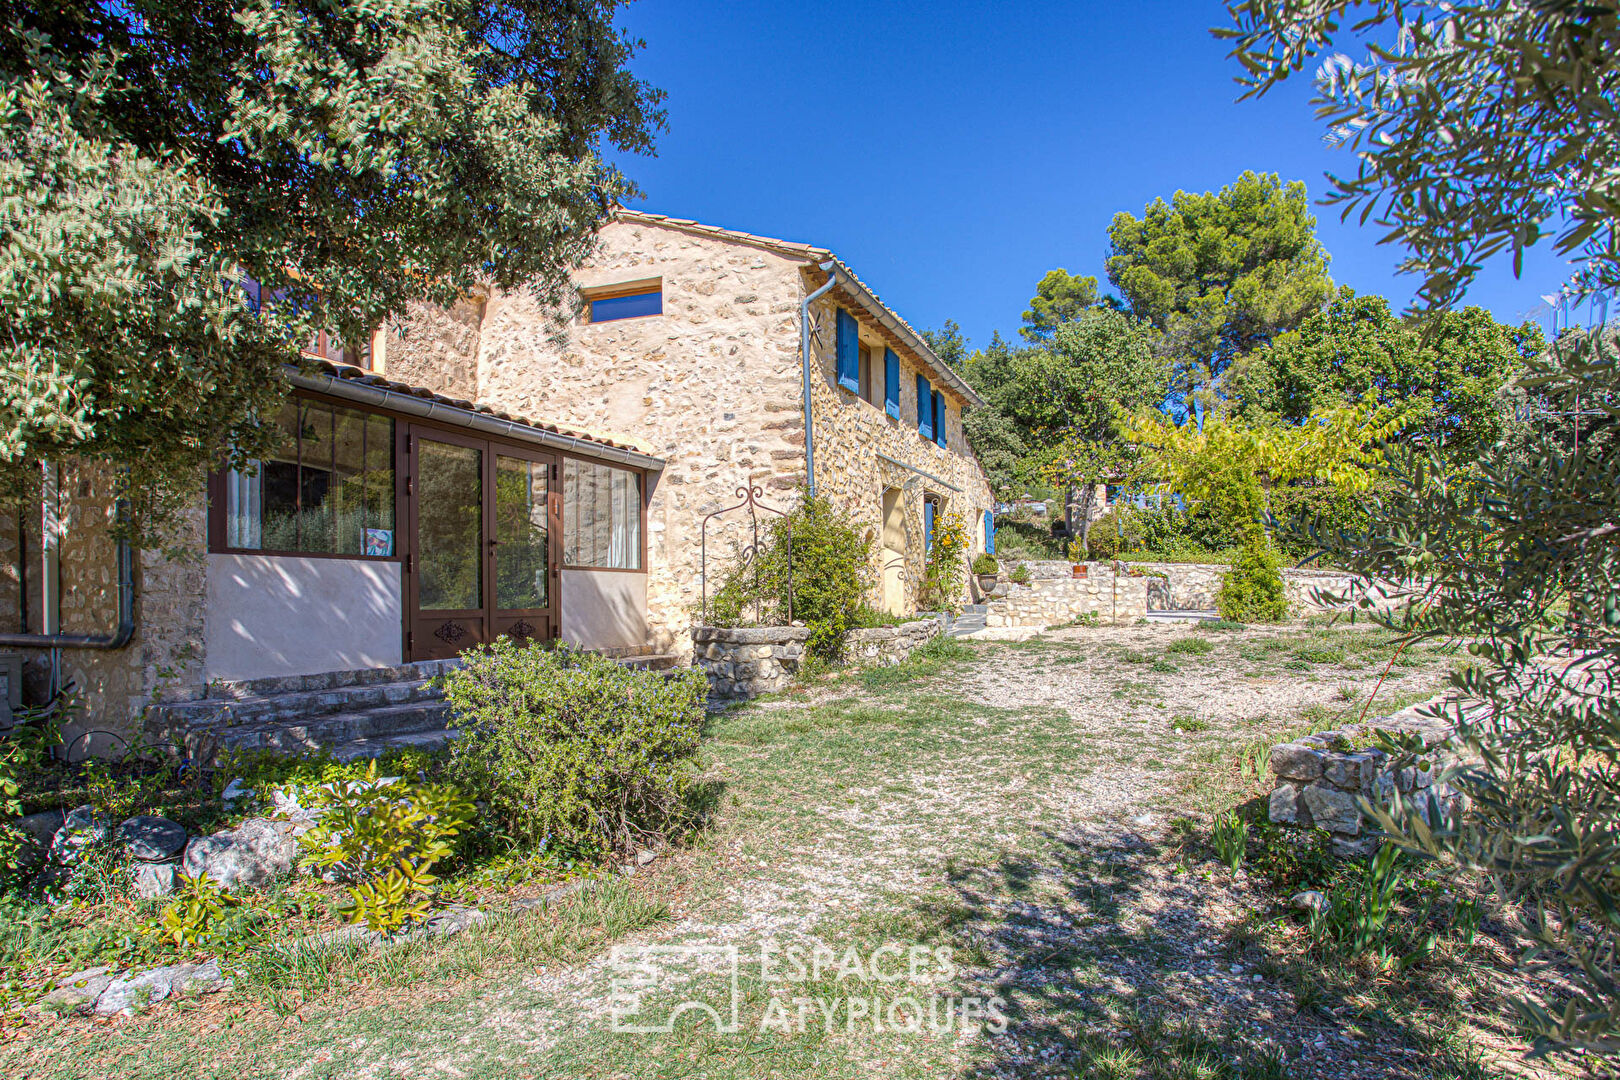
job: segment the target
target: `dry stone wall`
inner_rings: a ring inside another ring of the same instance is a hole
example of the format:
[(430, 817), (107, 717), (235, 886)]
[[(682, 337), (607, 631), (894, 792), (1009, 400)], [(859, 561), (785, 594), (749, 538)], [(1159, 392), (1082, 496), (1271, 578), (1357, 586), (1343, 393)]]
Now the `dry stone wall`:
[[(708, 676), (711, 698), (722, 701), (746, 699), (785, 688), (799, 672), (811, 630), (801, 626), (726, 628), (701, 626), (692, 628), (693, 663)], [(891, 665), (901, 661), (920, 645), (943, 632), (943, 623), (936, 619), (921, 619), (889, 627), (865, 628), (852, 631), (845, 638), (849, 660), (865, 665)]]
[[(1364, 725), (1313, 734), (1272, 748), (1269, 760), (1275, 783), (1267, 804), (1270, 821), (1287, 825), (1322, 828), (1331, 835), (1334, 849), (1339, 855), (1365, 855), (1377, 845), (1360, 803), (1388, 804), (1397, 790), (1406, 799), (1415, 800), (1425, 819), (1431, 790), (1446, 813), (1454, 812), (1463, 796), (1450, 790), (1433, 790), (1441, 762), (1451, 759), (1443, 745), (1452, 735), (1452, 727), (1428, 715), (1439, 698)], [(1372, 729), (1417, 733), (1434, 753), (1431, 768), (1393, 767), (1384, 751), (1365, 744)]]

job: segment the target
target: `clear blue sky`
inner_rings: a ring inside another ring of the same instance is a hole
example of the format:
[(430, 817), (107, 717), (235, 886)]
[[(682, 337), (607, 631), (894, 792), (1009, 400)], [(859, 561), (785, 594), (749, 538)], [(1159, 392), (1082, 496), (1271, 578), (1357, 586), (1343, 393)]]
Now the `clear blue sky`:
[[(1040, 275), (1055, 266), (1103, 278), (1107, 225), (1119, 209), (1137, 213), (1156, 196), (1217, 189), (1248, 168), (1305, 181), (1314, 200), (1325, 190), (1324, 170), (1352, 171), (1350, 155), (1324, 147), (1305, 79), (1260, 101), (1239, 103), (1226, 45), (1207, 33), (1225, 14), (1215, 0), (1073, 0), (1066, 2), (809, 3), (638, 0), (621, 16), (621, 25), (648, 44), (632, 65), (639, 76), (668, 91), (669, 126), (653, 159), (628, 157), (620, 163), (646, 193), (638, 208), (832, 248), (913, 326), (933, 328), (954, 317), (975, 345), (997, 330), (1012, 336)], [(1395, 272), (1400, 250), (1376, 244), (1376, 230), (1338, 222), (1337, 211), (1316, 208), (1334, 280), (1390, 297), (1398, 310), (1410, 301), (1416, 282)], [(1556, 290), (1564, 275), (1562, 263), (1543, 250), (1529, 258), (1521, 280), (1505, 264), (1491, 269), (1467, 298), (1507, 321), (1547, 320), (1539, 296)]]

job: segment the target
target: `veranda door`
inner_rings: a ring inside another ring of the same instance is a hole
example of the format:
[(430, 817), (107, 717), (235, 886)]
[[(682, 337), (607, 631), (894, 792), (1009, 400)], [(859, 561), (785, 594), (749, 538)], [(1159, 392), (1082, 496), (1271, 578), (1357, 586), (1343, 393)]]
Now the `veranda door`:
[(407, 477), (406, 483), (410, 544), (406, 559), (406, 653), (412, 661), (448, 657), (504, 634), (520, 640), (544, 640), (555, 635), (560, 501), (553, 495), (555, 463), (550, 455), (414, 425), (406, 436)]

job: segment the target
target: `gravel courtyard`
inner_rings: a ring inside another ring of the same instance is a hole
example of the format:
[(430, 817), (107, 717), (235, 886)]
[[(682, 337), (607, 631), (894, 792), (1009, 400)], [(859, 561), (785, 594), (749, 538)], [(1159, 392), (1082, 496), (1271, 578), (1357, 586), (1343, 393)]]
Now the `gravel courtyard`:
[[(1342, 624), (1228, 631), (1147, 625), (1060, 630), (1028, 642), (963, 644), (894, 668), (835, 674), (785, 695), (716, 715), (705, 742), (707, 824), (690, 842), (635, 872), (407, 963), (376, 956), (364, 977), (272, 1003), (244, 988), (222, 1000), (110, 1024), (64, 1023), (0, 1050), (14, 1076), (877, 1077), (997, 1076), (1402, 1078), (1578, 1075), (1524, 1062), (1500, 989), (1512, 980), (1469, 976), (1443, 959), (1406, 975), (1320, 964), (1307, 953), (1299, 921), (1261, 884), (1218, 863), (1208, 850), (1209, 816), (1264, 791), (1263, 750), (1287, 732), (1324, 729), (1367, 708), (1373, 717), (1434, 694), (1459, 656), (1427, 648), (1397, 653), (1385, 634)], [(701, 947), (664, 967), (641, 1001), (642, 1020), (727, 989), (726, 947), (736, 948), (736, 1032), (718, 1033), (708, 1017), (689, 1013), (665, 1033), (613, 1031), (615, 944)], [(826, 962), (795, 980), (761, 967), (761, 949), (817, 954)], [(570, 941), (535, 960), (530, 938), (566, 923)], [(1510, 956), (1485, 933), (1473, 948), (1502, 967)], [(885, 944), (903, 975), (883, 981), (874, 955)], [(950, 1004), (1000, 1002), (970, 1025)]]

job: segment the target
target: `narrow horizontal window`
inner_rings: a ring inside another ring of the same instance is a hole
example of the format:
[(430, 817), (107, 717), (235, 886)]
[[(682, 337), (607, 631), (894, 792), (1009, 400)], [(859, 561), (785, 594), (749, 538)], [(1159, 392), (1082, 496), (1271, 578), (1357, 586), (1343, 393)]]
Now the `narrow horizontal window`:
[(563, 463), (563, 562), (565, 566), (583, 568), (641, 570), (642, 476), (635, 472), (598, 463), (568, 458)]
[(584, 294), (587, 305), (588, 322), (595, 323), (662, 314), (662, 296), (661, 279), (648, 283), (638, 283), (622, 286), (588, 290)]

